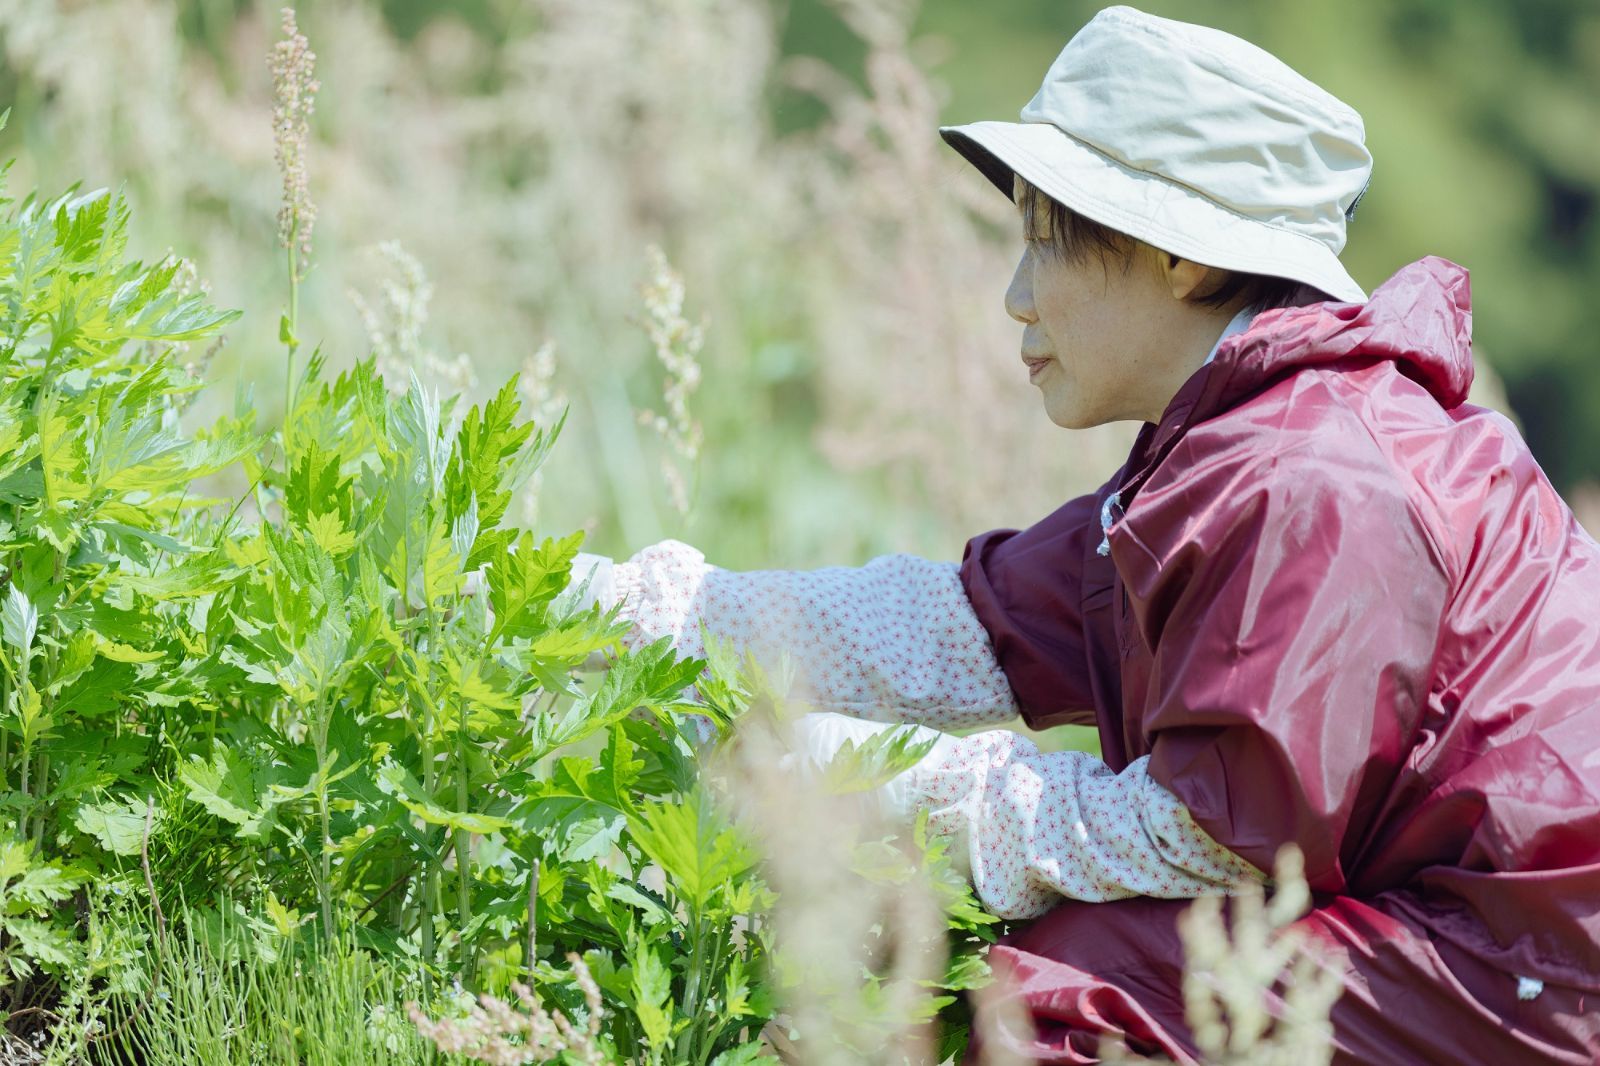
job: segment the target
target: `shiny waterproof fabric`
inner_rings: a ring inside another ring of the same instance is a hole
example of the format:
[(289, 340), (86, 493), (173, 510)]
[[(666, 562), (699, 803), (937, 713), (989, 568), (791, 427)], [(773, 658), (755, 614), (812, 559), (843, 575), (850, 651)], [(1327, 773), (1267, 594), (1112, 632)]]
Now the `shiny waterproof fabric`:
[[(1095, 723), (1113, 769), (1148, 753), (1152, 776), (1180, 797), (1210, 836), (1266, 871), (1281, 844), (1296, 843), (1321, 904), (1304, 922), (1350, 975), (1334, 1023), (1343, 1062), (1600, 1061), (1600, 546), (1582, 531), (1507, 418), (1465, 401), (1472, 378), (1468, 273), (1431, 256), (1401, 269), (1363, 305), (1331, 302), (1264, 312), (1183, 385), (1158, 424), (1144, 426), (1126, 466), (1096, 494), (1075, 500), (1026, 531), (992, 531), (969, 542), (961, 576), (1030, 724)], [(1098, 1034), (1124, 1034), (1176, 1056), (1192, 1052), (1176, 985), (1182, 954), (1170, 928), (1174, 904), (1134, 899), (1121, 904), (1067, 904), (1011, 938), (995, 955), (1016, 973), (1042, 1036), (1027, 1049), (1040, 1061), (1089, 1062)], [(1544, 982), (1537, 999), (1517, 1000), (1519, 976)], [(1102, 514), (1112, 521), (1102, 556)]]

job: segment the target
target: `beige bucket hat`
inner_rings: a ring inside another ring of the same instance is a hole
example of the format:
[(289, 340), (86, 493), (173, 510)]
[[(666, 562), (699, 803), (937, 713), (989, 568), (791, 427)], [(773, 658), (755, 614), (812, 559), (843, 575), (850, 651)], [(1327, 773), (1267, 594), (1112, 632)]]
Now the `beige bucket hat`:
[(1372, 158), (1365, 145), (1361, 115), (1267, 52), (1231, 34), (1118, 6), (1102, 10), (1067, 42), (1017, 123), (990, 121), (940, 128), (943, 137), (1010, 198), (1013, 172), (1080, 214), (1172, 253), (1202, 264), (1299, 280), (1345, 302), (1364, 302), (1368, 297), (1337, 259), (1346, 242), (1346, 226), (1370, 181)]

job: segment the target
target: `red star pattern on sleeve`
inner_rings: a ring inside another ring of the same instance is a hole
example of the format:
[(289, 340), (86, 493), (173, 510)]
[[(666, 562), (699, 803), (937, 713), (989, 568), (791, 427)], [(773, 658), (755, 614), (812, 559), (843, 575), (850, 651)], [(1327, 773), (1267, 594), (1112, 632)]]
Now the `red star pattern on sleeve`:
[[(612, 569), (623, 617), (635, 626), (628, 642), (636, 647), (667, 635), (681, 654), (704, 655), (699, 626), (770, 665), (786, 652), (794, 672), (793, 694), (821, 710), (839, 711), (867, 719), (959, 731), (1006, 721), (1017, 715), (1014, 695), (959, 581), (959, 566), (901, 554), (878, 557), (862, 567), (793, 571), (730, 571), (708, 565), (699, 550), (670, 539), (645, 549)], [(1103, 902), (1138, 895), (1180, 899), (1224, 892), (1264, 875), (1199, 830), (1180, 801), (1150, 778), (1142, 758), (1118, 775), (1098, 757), (1085, 752), (1040, 752), (1032, 740), (1008, 730), (990, 730), (961, 738), (911, 771), (914, 804), (929, 811), (931, 831), (952, 837), (966, 853), (976, 891), (989, 912), (1010, 919), (1040, 916), (1063, 897)]]

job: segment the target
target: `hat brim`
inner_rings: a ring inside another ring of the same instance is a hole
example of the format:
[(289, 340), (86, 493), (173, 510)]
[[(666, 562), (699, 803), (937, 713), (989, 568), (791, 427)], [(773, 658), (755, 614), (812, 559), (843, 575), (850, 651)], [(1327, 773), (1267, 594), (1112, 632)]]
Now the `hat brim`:
[(1343, 302), (1364, 303), (1368, 296), (1329, 248), (1317, 239), (1270, 225), (1228, 209), (1188, 186), (1127, 166), (1050, 124), (985, 121), (940, 129), (941, 136), (1010, 199), (1013, 174), (1018, 174), (1051, 198), (1089, 218), (1191, 261), (1225, 269), (1287, 278), (1308, 284)]

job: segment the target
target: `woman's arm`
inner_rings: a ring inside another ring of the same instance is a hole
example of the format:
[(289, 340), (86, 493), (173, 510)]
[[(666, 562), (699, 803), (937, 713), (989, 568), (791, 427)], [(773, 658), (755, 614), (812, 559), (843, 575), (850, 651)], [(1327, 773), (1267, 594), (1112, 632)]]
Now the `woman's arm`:
[(1294, 418), (1272, 422), (1270, 436), (1257, 441), (1228, 419), (1192, 430), (1168, 458), (1174, 473), (1153, 476), (1111, 538), (1112, 551), (1129, 588), (1133, 619), (1153, 653), (1149, 685), (1126, 713), (1149, 739), (1150, 776), (1177, 796), (1209, 835), (1264, 871), (1286, 842), (1300, 847), (1312, 891), (1346, 892), (1352, 863), (1372, 844), (1416, 745), (1430, 743), (1427, 716), (1443, 619), (1452, 597), (1454, 562), (1434, 540), (1425, 498), (1412, 498), (1411, 485), (1340, 402), (1319, 408), (1318, 389), (1297, 397)]
[(794, 696), (819, 707), (879, 721), (910, 722), (947, 730), (1006, 721), (1018, 713), (1010, 685), (964, 591), (957, 566), (901, 554), (882, 556), (858, 568), (834, 567), (808, 571), (730, 571), (707, 564), (699, 550), (669, 539), (612, 565), (610, 578), (624, 618), (635, 625), (631, 643), (643, 644), (667, 636), (682, 654), (703, 655), (699, 627), (770, 665), (786, 652), (794, 670)]
[(1099, 555), (1102, 503), (1120, 481), (1120, 472), (1095, 493), (1078, 497), (1024, 530), (992, 530), (968, 541), (961, 570), (964, 591), (995, 649), (996, 656), (1011, 685), (1022, 717), (1033, 729), (1062, 724), (1095, 725), (1097, 707), (1113, 705), (1119, 700), (1120, 658), (1110, 618), (1110, 603), (1115, 574), (1110, 559)]
[(974, 886), (987, 911), (1008, 919), (1038, 917), (1064, 898), (1100, 902), (1138, 896), (1189, 898), (1229, 892), (1265, 877), (1258, 869), (1220, 845), (1197, 826), (1180, 800), (1149, 776), (1146, 756), (1116, 774), (1099, 757), (1083, 752), (1041, 753), (1031, 741), (1016, 733), (996, 729), (954, 740), (911, 774), (912, 806), (930, 811), (929, 831), (951, 837), (968, 857)]

